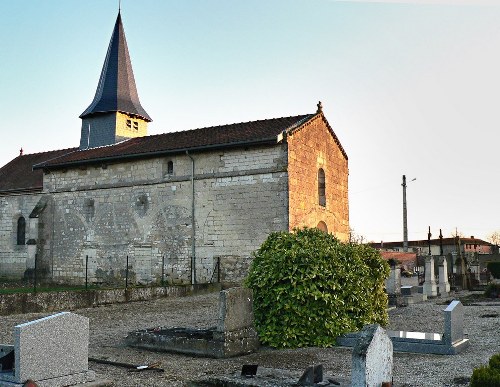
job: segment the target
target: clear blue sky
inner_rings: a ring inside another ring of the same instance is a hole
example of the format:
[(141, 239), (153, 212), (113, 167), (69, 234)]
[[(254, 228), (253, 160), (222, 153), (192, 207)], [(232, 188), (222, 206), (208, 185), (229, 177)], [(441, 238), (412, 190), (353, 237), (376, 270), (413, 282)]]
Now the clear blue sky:
[[(149, 125), (151, 134), (222, 124), (315, 112), (317, 100), (323, 101), (324, 111), (349, 156), (350, 222), (355, 231), (374, 241), (402, 240), (402, 175), (418, 179), (407, 186), (409, 239), (426, 239), (429, 224), (435, 237), (441, 227), (446, 237), (457, 227), (464, 235), (485, 238), (488, 233), (500, 229), (498, 148), (500, 143), (500, 0), (389, 1), (277, 0), (185, 0), (122, 0), (122, 16), (142, 105), (155, 121)], [(17, 156), (21, 147), (28, 153), (78, 146), (81, 114), (93, 97), (117, 13), (118, 0), (14, 0), (0, 0), (2, 19), (0, 26), (0, 109), (1, 117), (0, 165)]]

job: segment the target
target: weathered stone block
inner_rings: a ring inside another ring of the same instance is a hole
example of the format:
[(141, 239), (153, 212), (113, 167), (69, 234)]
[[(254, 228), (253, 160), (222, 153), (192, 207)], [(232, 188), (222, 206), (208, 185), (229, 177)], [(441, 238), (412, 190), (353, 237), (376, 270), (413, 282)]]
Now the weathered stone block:
[(364, 327), (359, 336), (353, 350), (352, 357), (352, 386), (378, 387), (387, 382), (392, 382), (393, 349), (391, 340), (383, 329), (377, 324), (372, 324)]

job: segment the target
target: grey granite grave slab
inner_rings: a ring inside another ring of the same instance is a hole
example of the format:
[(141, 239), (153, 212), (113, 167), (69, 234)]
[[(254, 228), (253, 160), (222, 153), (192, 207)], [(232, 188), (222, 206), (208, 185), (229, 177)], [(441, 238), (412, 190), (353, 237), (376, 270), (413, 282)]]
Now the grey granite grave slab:
[[(444, 311), (444, 334), (433, 333), (402, 331), (386, 331), (392, 342), (394, 352), (401, 352), (424, 353), (447, 355), (452, 355), (457, 354), (465, 350), (469, 345), (469, 340), (464, 336), (463, 327), (463, 305), (458, 301), (452, 301)], [(338, 345), (352, 347), (354, 346), (360, 333), (350, 333), (340, 336), (337, 340)]]
[(0, 386), (7, 386), (22, 385), (27, 379), (35, 380), (39, 386), (65, 386), (95, 380), (95, 373), (88, 370), (89, 319), (69, 312), (62, 312), (30, 322), (18, 325), (14, 329), (14, 346), (15, 362), (14, 369), (10, 372), (0, 372)]
[(232, 288), (220, 292), (219, 301), (219, 318), (217, 326), (205, 329), (197, 329), (177, 327), (173, 328), (156, 328), (146, 329), (130, 332), (125, 339), (127, 345), (134, 347), (152, 350), (188, 354), (198, 356), (221, 358), (230, 357), (254, 352), (260, 345), (258, 337), (253, 325), (253, 298), (251, 289), (241, 288)]
[(384, 329), (377, 324), (366, 325), (359, 334), (353, 349), (352, 356), (352, 361), (351, 382), (352, 386), (378, 387), (385, 383), (392, 383), (393, 345), (391, 340), (387, 335)]

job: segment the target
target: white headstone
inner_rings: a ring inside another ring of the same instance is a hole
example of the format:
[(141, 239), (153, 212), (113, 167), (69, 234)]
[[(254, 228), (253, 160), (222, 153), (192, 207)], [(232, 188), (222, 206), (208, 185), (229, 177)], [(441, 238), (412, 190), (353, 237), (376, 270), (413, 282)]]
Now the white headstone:
[(423, 287), (423, 293), (429, 297), (437, 297), (437, 286), (435, 278), (434, 259), (432, 255), (425, 257), (425, 281)]
[(448, 279), (448, 271), (447, 260), (445, 256), (443, 256), (442, 258), (441, 256), (441, 261), (439, 267), (439, 289), (441, 296), (443, 296), (447, 295), (450, 291), (450, 285)]
[(397, 295), (401, 294), (401, 271), (400, 267), (391, 267), (391, 271), (389, 276), (385, 282), (385, 283), (387, 294), (392, 295)]
[(393, 347), (391, 339), (387, 335), (384, 329), (377, 324), (372, 324), (364, 327), (359, 336), (352, 353), (352, 369), (351, 382), (352, 386), (380, 387), (384, 383), (392, 382)]

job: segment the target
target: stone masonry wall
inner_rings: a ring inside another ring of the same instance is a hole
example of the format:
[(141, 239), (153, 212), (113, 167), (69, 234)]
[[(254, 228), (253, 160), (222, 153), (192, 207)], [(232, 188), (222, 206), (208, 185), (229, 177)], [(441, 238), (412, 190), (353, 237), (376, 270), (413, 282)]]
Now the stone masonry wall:
[[(186, 154), (176, 156), (78, 168), (62, 171), (52, 171), (44, 176), (44, 191), (51, 194), (53, 199), (40, 216), (39, 256), (49, 278), (63, 282), (83, 282), (85, 277), (85, 262), (88, 255), (88, 279), (93, 282), (124, 282), (127, 255), (129, 259), (129, 282), (145, 283), (161, 281), (163, 260), (166, 282), (171, 283), (190, 283), (191, 277), (192, 235), (192, 205), (191, 160)], [(252, 251), (258, 248), (271, 231), (288, 230), (287, 156), (285, 144), (270, 147), (258, 147), (192, 154), (195, 164), (194, 186), (196, 279), (198, 283), (207, 282), (212, 278), (217, 260), (221, 262), (223, 281), (239, 283), (246, 273)], [(173, 161), (174, 173), (168, 174), (168, 161)]]
[(28, 252), (28, 245), (17, 245), (17, 224), (19, 217), (24, 216), (26, 223), (26, 241), (36, 237), (37, 229), (35, 231), (33, 222), (30, 222), (29, 216), (31, 212), (41, 196), (40, 194), (15, 194), (17, 195), (0, 196), (0, 277), (21, 278), (27, 268)]
[[(290, 205), (289, 220), (290, 228), (299, 227), (317, 227), (320, 222), (324, 222), (329, 232), (335, 234), (340, 240), (347, 240), (349, 235), (348, 181), (348, 162), (329, 130), (324, 116), (320, 113), (304, 127), (288, 136), (289, 207)], [(325, 173), (326, 206), (320, 205), (318, 195), (318, 172), (321, 167)]]

